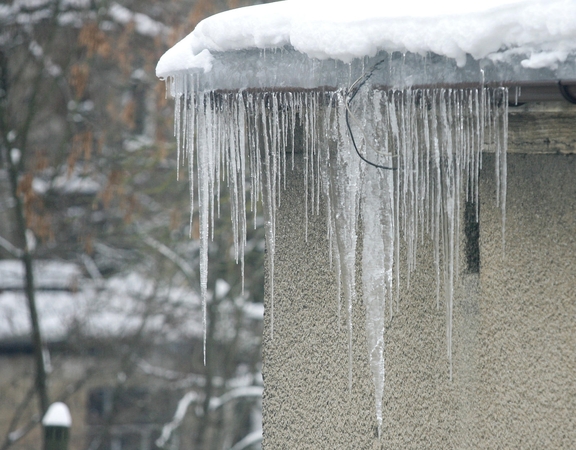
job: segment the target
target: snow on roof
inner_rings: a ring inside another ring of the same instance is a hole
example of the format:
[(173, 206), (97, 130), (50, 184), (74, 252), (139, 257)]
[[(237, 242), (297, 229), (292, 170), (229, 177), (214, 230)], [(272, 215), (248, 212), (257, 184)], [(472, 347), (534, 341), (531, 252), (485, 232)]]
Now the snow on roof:
[[(62, 261), (37, 261), (34, 266), (34, 276), (36, 288), (40, 290), (57, 290), (68, 291), (76, 289), (78, 282), (82, 275), (81, 270), (77, 264)], [(0, 292), (4, 290), (24, 290), (24, 266), (20, 260), (0, 260)]]
[[(202, 323), (200, 298), (194, 291), (182, 286), (161, 287), (136, 271), (111, 277), (103, 281), (100, 289), (90, 280), (83, 277), (80, 267), (76, 264), (60, 261), (36, 261), (34, 267), (35, 282), (37, 290), (35, 294), (41, 330), (45, 339), (52, 341), (64, 339), (73, 330), (79, 328), (86, 336), (101, 337), (118, 337), (132, 333), (141, 326), (143, 317), (147, 317), (146, 330), (160, 335), (169, 340), (175, 340), (181, 337), (200, 337), (202, 333)], [(18, 338), (30, 335), (30, 319), (23, 287), (24, 270), (20, 260), (0, 260), (0, 340)], [(234, 301), (244, 312), (246, 320), (263, 320), (263, 305), (245, 301), (241, 298)], [(148, 305), (147, 300), (153, 295), (160, 301), (154, 306)], [(229, 311), (230, 320), (236, 316), (233, 311)], [(153, 308), (152, 312), (146, 313), (146, 307)], [(222, 314), (222, 320), (229, 316)]]
[[(116, 337), (129, 334), (140, 328), (147, 306), (146, 299), (153, 295), (162, 301), (163, 308), (157, 307), (147, 318), (147, 330), (160, 333), (168, 339), (175, 339), (179, 336), (201, 336), (202, 328), (199, 297), (194, 292), (180, 287), (156, 288), (153, 282), (136, 272), (120, 275), (107, 279), (99, 291), (91, 281), (81, 276), (80, 268), (76, 264), (53, 261), (39, 261), (35, 263), (36, 299), (41, 331), (45, 339), (52, 341), (63, 339), (73, 330), (79, 327), (86, 335), (98, 337)], [(22, 262), (15, 260), (1, 260), (0, 265), (0, 340), (18, 338), (30, 335), (30, 322), (26, 299), (23, 290), (23, 273)], [(178, 324), (171, 323), (167, 312), (180, 318)]]
[(310, 58), (321, 60), (333, 60), (349, 63), (359, 58), (373, 57), (382, 52), (390, 54), (394, 52), (440, 55), (452, 60), (462, 69), (472, 57), (476, 61), (484, 59), (494, 62), (511, 61), (522, 69), (555, 69), (576, 55), (576, 0), (489, 0), (464, 2), (451, 0), (404, 0), (400, 2), (373, 0), (287, 0), (278, 2), (231, 10), (208, 18), (198, 24), (195, 30), (163, 55), (157, 66), (156, 73), (162, 79), (182, 71), (211, 72), (221, 53), (266, 49), (269, 56), (271, 49), (292, 49)]

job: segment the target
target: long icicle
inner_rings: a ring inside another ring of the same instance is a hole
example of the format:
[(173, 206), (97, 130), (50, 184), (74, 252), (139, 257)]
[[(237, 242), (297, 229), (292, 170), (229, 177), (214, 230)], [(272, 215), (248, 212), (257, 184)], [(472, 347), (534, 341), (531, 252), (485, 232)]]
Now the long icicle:
[[(452, 379), (452, 324), (454, 289), (458, 274), (458, 242), (462, 197), (477, 203), (479, 174), (485, 141), (495, 148), (497, 200), (502, 210), (503, 250), (505, 226), (507, 113), (508, 92), (505, 88), (461, 91), (446, 89), (412, 89), (374, 92), (365, 87), (359, 92), (350, 113), (361, 117), (350, 130), (357, 135), (359, 145), (365, 147), (362, 153), (380, 164), (397, 168), (395, 172), (385, 172), (362, 163), (352, 148), (345, 122), (346, 92), (338, 91), (329, 94), (313, 92), (283, 93), (229, 93), (199, 92), (196, 78), (174, 77), (171, 88), (176, 99), (175, 134), (181, 151), (186, 151), (190, 173), (192, 216), (194, 180), (197, 184), (200, 237), (200, 274), (204, 336), (204, 362), (206, 358), (206, 329), (208, 250), (210, 230), (215, 231), (213, 222), (222, 176), (230, 193), (235, 256), (243, 267), (246, 238), (246, 177), (250, 177), (250, 206), (256, 216), (258, 199), (263, 202), (270, 289), (270, 333), (274, 337), (274, 269), (276, 212), (287, 166), (286, 149), (291, 146), (293, 162), (299, 125), (304, 131), (304, 183), (306, 214), (318, 214), (321, 201), (326, 205), (328, 240), (336, 274), (348, 310), (348, 371), (350, 392), (352, 387), (353, 311), (356, 295), (356, 255), (358, 216), (361, 211), (363, 222), (363, 286), (367, 331), (370, 335), (369, 353), (376, 391), (376, 405), (379, 429), (382, 417), (378, 398), (382, 399), (384, 372), (384, 309), (391, 309), (394, 297), (398, 309), (401, 289), (400, 266), (408, 281), (415, 267), (419, 240), (427, 233), (432, 240), (437, 282), (437, 305), (441, 284), (445, 292), (447, 356)], [(406, 261), (400, 261), (400, 243), (407, 247)]]

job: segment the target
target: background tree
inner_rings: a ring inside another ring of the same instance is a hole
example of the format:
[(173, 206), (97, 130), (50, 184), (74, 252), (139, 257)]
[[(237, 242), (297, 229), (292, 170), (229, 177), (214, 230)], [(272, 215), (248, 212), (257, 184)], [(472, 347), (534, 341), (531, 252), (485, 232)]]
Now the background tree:
[[(0, 261), (20, 260), (24, 271), (23, 295), (29, 312), (35, 372), (30, 389), (22, 394), (10, 423), (0, 423), (1, 448), (25, 448), (26, 441), (51, 401), (82, 394), (90, 404), (103, 406), (90, 417), (94, 426), (78, 448), (110, 448), (111, 444), (132, 448), (113, 436), (116, 424), (123, 422), (134, 391), (130, 382), (148, 383), (170, 393), (165, 412), (171, 416), (188, 392), (196, 395), (178, 431), (170, 433), (167, 445), (187, 442), (186, 448), (221, 448), (234, 444), (250, 431), (246, 428), (254, 400), (232, 403), (234, 415), (216, 402), (228, 390), (259, 383), (259, 327), (247, 322), (251, 305), (263, 301), (263, 237), (259, 227), (249, 238), (246, 259), (246, 287), (241, 293), (240, 272), (230, 257), (232, 244), (227, 228), (226, 203), (210, 249), (209, 289), (215, 294), (209, 307), (208, 352), (207, 366), (202, 366), (202, 346), (193, 332), (180, 332), (199, 315), (199, 302), (182, 300), (198, 289), (197, 273), (198, 257), (197, 231), (188, 221), (189, 190), (184, 170), (176, 182), (176, 151), (173, 136), (173, 108), (166, 98), (164, 85), (154, 75), (155, 64), (164, 51), (189, 32), (201, 18), (219, 11), (249, 3), (237, 1), (166, 1), (46, 0), (30, 1), (16, 0), (0, 9)], [(90, 299), (90, 314), (76, 316), (65, 327), (66, 343), (58, 353), (43, 339), (33, 267), (36, 261), (74, 262), (82, 271), (76, 296)], [(81, 389), (93, 382), (102, 365), (97, 358), (85, 358), (87, 366), (75, 383), (58, 392), (53, 381), (57, 368), (71, 354), (88, 357), (95, 352), (104, 355), (117, 379), (114, 385), (88, 395)], [(125, 296), (130, 299), (119, 314), (130, 319), (112, 334), (95, 335), (91, 318), (114, 307), (112, 300), (133, 275), (141, 286)], [(47, 362), (47, 349), (58, 356)]]

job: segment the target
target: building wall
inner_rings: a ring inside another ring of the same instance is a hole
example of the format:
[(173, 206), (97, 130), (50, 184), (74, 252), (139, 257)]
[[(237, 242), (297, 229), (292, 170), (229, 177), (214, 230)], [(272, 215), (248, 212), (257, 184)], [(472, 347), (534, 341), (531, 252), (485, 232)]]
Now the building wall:
[[(175, 409), (177, 397), (181, 392), (172, 392), (176, 399), (159, 396), (163, 403), (150, 404), (154, 399), (145, 395), (130, 399), (134, 401), (121, 405), (111, 425), (105, 426), (98, 410), (94, 411), (90, 399), (92, 393), (105, 389), (112, 390), (122, 384), (119, 377), (125, 368), (117, 358), (102, 356), (97, 357), (82, 355), (53, 354), (53, 369), (48, 380), (50, 393), (54, 396), (51, 401), (64, 400), (70, 411), (72, 422), (69, 441), (69, 450), (83, 450), (91, 448), (112, 449), (110, 448), (147, 450), (155, 447), (152, 442), (159, 436), (162, 425), (170, 420)], [(15, 428), (20, 430), (37, 414), (38, 406), (37, 396), (31, 397), (30, 401), (26, 402), (34, 379), (34, 362), (31, 354), (15, 354), (13, 355), (0, 355), (0, 446), (3, 445), (15, 414), (20, 410), (20, 419)], [(16, 450), (39, 450), (42, 446), (42, 428), (37, 424), (26, 436), (9, 447)], [(144, 375), (137, 372), (132, 374), (124, 387), (124, 392), (136, 389), (157, 392), (160, 386)], [(123, 443), (114, 445), (91, 446), (95, 436), (100, 436), (102, 428), (106, 428), (116, 440)]]
[[(106, 372), (109, 367), (108, 362), (102, 362), (99, 367), (100, 373), (90, 376), (87, 371), (91, 364), (90, 358), (67, 358), (63, 360), (54, 360), (55, 369), (50, 378), (50, 389), (59, 396), (66, 395), (65, 401), (70, 410), (72, 422), (69, 445), (69, 450), (81, 450), (86, 448), (86, 403), (87, 393), (92, 386), (104, 381), (103, 374), (110, 375)], [(25, 408), (21, 410), (23, 404), (28, 395), (34, 379), (34, 362), (31, 355), (23, 354), (15, 355), (0, 355), (0, 436), (3, 445), (15, 413), (20, 411), (20, 420), (15, 428), (19, 430), (26, 425), (37, 412), (38, 408), (37, 396), (32, 397)], [(40, 426), (36, 426), (27, 436), (10, 447), (19, 450), (38, 450), (42, 445), (42, 430)], [(67, 397), (66, 390), (79, 388), (71, 395)], [(78, 385), (79, 381), (85, 380), (86, 384)], [(105, 381), (110, 382), (109, 378)]]
[(399, 309), (387, 324), (383, 437), (377, 438), (372, 377), (368, 367), (361, 296), (354, 306), (353, 379), (351, 392), (348, 387), (348, 334), (344, 304), (339, 319), (335, 277), (329, 264), (325, 216), (308, 215), (308, 241), (305, 237), (304, 189), (300, 166), (290, 175), (277, 216), (275, 274), (274, 333), (271, 337), (271, 299), (267, 296), (263, 355), (265, 388), (263, 405), (264, 449), (497, 448), (570, 448), (576, 440), (576, 234), (576, 151), (573, 127), (574, 108), (557, 104), (544, 106), (529, 105), (511, 110), (508, 164), (508, 187), (505, 246), (503, 250), (500, 213), (495, 204), (495, 186), (492, 154), (484, 155), (480, 196), (480, 273), (467, 273), (463, 257), (454, 305), (453, 380), (449, 381), (446, 344), (446, 314), (444, 305), (436, 306), (435, 277), (429, 242), (422, 247), (410, 288), (401, 291)]

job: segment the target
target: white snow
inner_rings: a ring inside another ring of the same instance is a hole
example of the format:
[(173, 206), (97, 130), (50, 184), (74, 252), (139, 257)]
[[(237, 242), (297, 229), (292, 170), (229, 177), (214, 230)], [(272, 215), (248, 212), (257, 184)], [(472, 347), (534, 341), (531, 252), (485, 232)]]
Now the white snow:
[(242, 439), (235, 444), (230, 450), (242, 450), (248, 448), (253, 445), (263, 440), (263, 435), (262, 430), (257, 430), (252, 432), (247, 435)]
[[(53, 14), (53, 0), (14, 0), (11, 5), (0, 5), (0, 24), (16, 23), (22, 25), (31, 25), (51, 18)], [(124, 25), (134, 22), (135, 30), (140, 35), (153, 37), (168, 34), (169, 28), (160, 22), (154, 20), (146, 14), (135, 12), (117, 3), (112, 3), (107, 6), (107, 12), (114, 22)], [(63, 26), (81, 27), (87, 18), (93, 19), (96, 17), (90, 0), (60, 0), (59, 4), (58, 23)], [(102, 9), (98, 14), (102, 14), (106, 9)]]
[[(63, 261), (37, 261), (34, 267), (34, 271), (35, 285), (38, 290), (73, 290), (77, 287), (77, 283), (81, 276), (81, 270), (76, 264)], [(24, 270), (22, 262), (18, 260), (0, 260), (0, 292), (4, 290), (23, 290)]]
[(166, 77), (182, 70), (199, 69), (210, 72), (212, 66), (210, 56), (221, 52), (251, 49), (277, 49), (289, 46), (311, 58), (339, 60), (348, 63), (357, 58), (376, 56), (379, 51), (392, 52), (410, 52), (423, 55), (432, 53), (454, 59), (461, 66), (465, 65), (467, 53), (477, 60), (522, 55), (521, 65), (532, 68), (555, 67), (576, 51), (576, 28), (573, 21), (576, 16), (576, 3), (572, 0), (501, 0), (467, 1), (441, 0), (433, 2), (422, 0), (386, 1), (372, 0), (340, 1), (318, 0), (288, 0), (279, 2), (231, 10), (210, 17), (199, 23), (193, 32), (163, 55), (157, 66), (157, 76)]
[[(201, 302), (199, 296), (185, 285), (166, 286), (157, 284), (137, 271), (125, 274), (120, 274), (104, 279), (93, 266), (94, 280), (86, 279), (78, 265), (61, 261), (45, 261), (37, 260), (34, 265), (35, 295), (41, 330), (46, 341), (56, 341), (66, 338), (70, 332), (78, 330), (88, 336), (103, 338), (119, 337), (131, 334), (141, 326), (143, 318), (147, 318), (145, 330), (167, 340), (174, 340), (191, 337), (199, 338), (202, 334)], [(20, 339), (30, 335), (30, 319), (23, 287), (24, 272), (22, 262), (18, 260), (0, 260), (0, 340)], [(263, 321), (263, 306), (240, 298), (227, 302), (234, 306), (222, 312), (222, 320), (232, 320), (238, 310), (242, 310), (247, 321)], [(225, 281), (221, 280), (219, 293), (223, 294)], [(153, 304), (149, 303), (151, 298), (158, 300)]]
[[(238, 380), (232, 379), (231, 385), (226, 387), (232, 387), (232, 388), (219, 397), (211, 397), (208, 408), (212, 411), (216, 410), (225, 404), (236, 399), (253, 397), (258, 398), (262, 398), (263, 386), (245, 385), (243, 380)], [(181, 424), (185, 417), (187, 410), (191, 404), (199, 402), (203, 400), (201, 396), (195, 391), (189, 391), (180, 399), (172, 421), (164, 425), (161, 435), (156, 441), (156, 446), (163, 447), (170, 439), (172, 434)], [(261, 435), (262, 431), (258, 429), (257, 433)], [(235, 383), (238, 387), (233, 387)], [(240, 381), (240, 383), (235, 382)]]
[(152, 37), (167, 33), (168, 31), (167, 27), (161, 23), (154, 20), (142, 13), (135, 13), (123, 6), (117, 3), (112, 3), (109, 8), (108, 12), (113, 19), (119, 23), (126, 24), (133, 22), (136, 30), (139, 34)]
[(169, 423), (164, 425), (161, 436), (157, 439), (156, 444), (157, 446), (162, 447), (168, 442), (173, 432), (179, 427), (182, 422), (191, 403), (198, 401), (199, 395), (194, 391), (190, 391), (183, 396), (180, 400), (178, 404), (177, 409), (174, 415), (173, 420)]
[(259, 386), (242, 386), (244, 387), (239, 387), (226, 392), (226, 393), (219, 397), (215, 397), (211, 398), (209, 406), (210, 410), (215, 410), (221, 407), (225, 404), (233, 400), (240, 398), (252, 397), (261, 398), (263, 393), (263, 387)]
[(50, 426), (65, 427), (70, 428), (72, 421), (69, 409), (66, 404), (60, 402), (56, 402), (51, 404), (43, 418), (42, 423), (45, 427)]
[(230, 291), (231, 287), (229, 283), (222, 279), (217, 279), (215, 283), (215, 295), (217, 299), (221, 299), (225, 297), (229, 291)]
[(75, 167), (70, 174), (64, 174), (55, 176), (48, 181), (39, 177), (35, 177), (32, 182), (32, 187), (35, 192), (39, 194), (46, 194), (49, 190), (53, 190), (61, 194), (76, 195), (95, 195), (102, 190), (102, 183), (88, 176), (84, 175), (79, 167)]
[[(141, 326), (147, 304), (144, 300), (153, 295), (162, 301), (164, 308), (157, 308), (147, 316), (146, 331), (159, 333), (168, 340), (188, 336), (199, 337), (202, 332), (201, 318), (198, 312), (201, 305), (196, 293), (181, 287), (160, 287), (136, 272), (117, 276), (94, 283), (82, 277), (80, 268), (74, 264), (57, 261), (36, 261), (34, 269), (36, 288), (36, 301), (42, 334), (47, 341), (63, 339), (72, 331), (78, 328), (88, 336), (103, 337), (118, 337), (132, 333)], [(20, 260), (2, 260), (0, 264), (0, 339), (17, 339), (30, 335), (30, 322), (26, 299), (23, 290), (23, 268)], [(171, 321), (170, 314), (178, 318), (177, 322)]]

